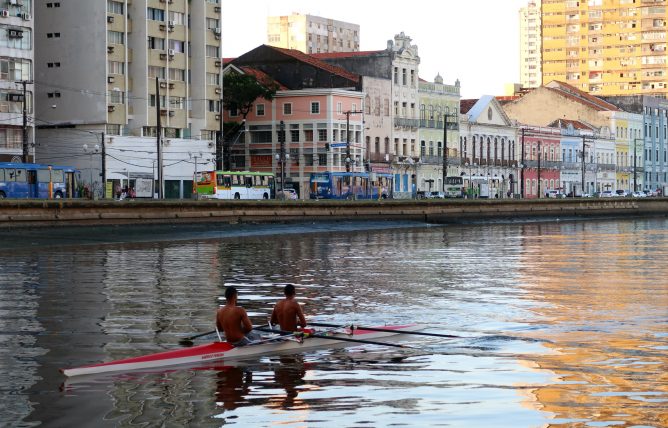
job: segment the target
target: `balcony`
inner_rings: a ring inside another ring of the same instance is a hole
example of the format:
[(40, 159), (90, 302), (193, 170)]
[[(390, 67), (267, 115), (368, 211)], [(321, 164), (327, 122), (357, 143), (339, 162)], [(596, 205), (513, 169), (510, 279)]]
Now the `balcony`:
[(409, 128), (413, 128), (417, 129), (419, 126), (419, 120), (417, 119), (408, 118), (400, 117), (395, 117), (394, 120), (394, 126), (397, 127)]

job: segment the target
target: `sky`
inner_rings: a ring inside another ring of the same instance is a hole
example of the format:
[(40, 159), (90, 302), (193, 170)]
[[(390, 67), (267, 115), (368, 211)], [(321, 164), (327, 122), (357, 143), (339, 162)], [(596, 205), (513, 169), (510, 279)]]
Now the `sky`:
[(460, 79), (462, 98), (478, 98), (483, 95), (503, 95), (505, 83), (519, 83), (519, 10), (528, 0), (417, 0), (405, 1), (339, 0), (335, 1), (313, 0), (221, 0), (222, 12), (223, 57), (236, 57), (266, 42), (266, 16), (288, 15), (294, 12), (315, 15), (360, 25), (361, 50), (385, 50), (388, 41), (402, 31), (417, 45), (420, 58), (419, 76), (431, 82), (439, 72), (446, 82), (451, 84)]

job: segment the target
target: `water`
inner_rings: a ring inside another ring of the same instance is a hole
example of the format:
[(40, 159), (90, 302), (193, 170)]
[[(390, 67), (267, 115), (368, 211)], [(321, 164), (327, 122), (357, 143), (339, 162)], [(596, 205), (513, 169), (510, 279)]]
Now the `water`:
[[(1, 231), (0, 275), (0, 425), (11, 426), (311, 426), (463, 426), (467, 427), (604, 426), (668, 426), (668, 219), (450, 226), (382, 223), (369, 230), (365, 224), (200, 227), (162, 227)], [(240, 288), (240, 300), (256, 325), (264, 322), (285, 283), (295, 283), (307, 317), (318, 320), (370, 324), (422, 322), (432, 326), (431, 331), (462, 336), (452, 340), (413, 339), (407, 343), (421, 350), (361, 346), (259, 358), (236, 364), (66, 380), (57, 369), (175, 349), (180, 338), (212, 329), (214, 311), (226, 284)]]

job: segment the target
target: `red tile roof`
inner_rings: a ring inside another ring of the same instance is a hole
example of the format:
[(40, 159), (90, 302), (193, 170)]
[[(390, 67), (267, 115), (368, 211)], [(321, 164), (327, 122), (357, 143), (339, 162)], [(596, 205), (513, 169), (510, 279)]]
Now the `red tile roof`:
[(570, 125), (572, 125), (574, 129), (583, 130), (594, 130), (594, 127), (577, 120), (563, 119), (557, 119), (548, 125), (549, 127), (558, 128), (566, 128)]
[(381, 53), (387, 51), (380, 50), (375, 51), (366, 51), (344, 52), (338, 52), (322, 53), (310, 54), (314, 57), (320, 59), (341, 58), (361, 56), (369, 56)]
[(570, 99), (586, 105), (599, 111), (621, 111), (618, 107), (599, 98), (591, 95), (574, 87), (574, 86), (568, 84), (560, 81), (553, 81), (545, 86), (547, 89), (560, 94)]
[(288, 88), (279, 82), (275, 80), (270, 76), (262, 71), (251, 67), (245, 66), (238, 67), (243, 70), (245, 74), (253, 75), (259, 83), (267, 87), (275, 86), (279, 90), (287, 90)]
[(316, 58), (312, 55), (307, 55), (300, 51), (291, 49), (287, 49), (269, 46), (269, 48), (274, 49), (297, 60), (308, 64), (347, 79), (356, 83), (360, 82), (360, 77), (358, 74), (352, 73), (342, 68), (327, 63)]
[(229, 58), (223, 58), (223, 65), (227, 65), (229, 64), (237, 58), (235, 57), (231, 57)]
[(460, 100), (460, 113), (464, 114), (468, 113), (471, 109), (479, 100), (480, 99), (464, 99)]

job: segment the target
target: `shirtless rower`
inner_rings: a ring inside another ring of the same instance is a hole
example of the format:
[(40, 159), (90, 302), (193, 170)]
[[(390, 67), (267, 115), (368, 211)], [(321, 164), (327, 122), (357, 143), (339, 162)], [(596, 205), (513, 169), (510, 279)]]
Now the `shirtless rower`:
[(217, 310), (216, 319), (216, 326), (219, 331), (223, 330), (227, 342), (235, 346), (243, 346), (251, 343), (256, 339), (255, 335), (252, 331), (252, 325), (245, 310), (241, 307), (236, 305), (237, 301), (238, 293), (235, 287), (229, 286), (225, 292), (226, 304)]
[(303, 329), (306, 325), (306, 321), (302, 311), (301, 307), (295, 298), (296, 293), (295, 288), (292, 284), (287, 284), (284, 289), (285, 298), (276, 303), (271, 316), (271, 323), (280, 325), (281, 330), (288, 331), (296, 331), (299, 324)]

